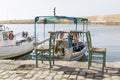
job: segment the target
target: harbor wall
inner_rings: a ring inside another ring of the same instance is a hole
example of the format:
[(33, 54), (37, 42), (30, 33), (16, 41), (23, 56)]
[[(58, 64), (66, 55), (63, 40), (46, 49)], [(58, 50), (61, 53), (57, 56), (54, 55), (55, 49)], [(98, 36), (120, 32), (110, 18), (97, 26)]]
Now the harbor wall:
[[(94, 16), (86, 16), (82, 18), (88, 18), (90, 24), (99, 24), (112, 25), (120, 25), (120, 14), (117, 14), (113, 15), (108, 15)], [(33, 24), (34, 23), (34, 19), (28, 19), (18, 20), (14, 19), (16, 20), (2, 20), (1, 19), (0, 24)], [(60, 21), (56, 23), (73, 23), (71, 21), (65, 20), (58, 20)], [(43, 21), (42, 20), (37, 23), (42, 23)]]
[(108, 15), (94, 16), (88, 16), (84, 18), (88, 18), (89, 22), (89, 23), (94, 24), (99, 24), (112, 25), (120, 25), (120, 14), (115, 14), (117, 15)]

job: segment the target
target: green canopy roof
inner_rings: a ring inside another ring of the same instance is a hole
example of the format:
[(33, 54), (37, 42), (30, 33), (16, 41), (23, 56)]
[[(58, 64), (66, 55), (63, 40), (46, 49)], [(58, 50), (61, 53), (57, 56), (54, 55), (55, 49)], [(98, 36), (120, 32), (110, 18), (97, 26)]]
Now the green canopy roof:
[(79, 22), (83, 21), (87, 21), (89, 20), (85, 18), (73, 17), (61, 16), (38, 16), (36, 17), (35, 18), (35, 24), (39, 19), (43, 19), (44, 21), (44, 23), (51, 22), (55, 22), (60, 19), (65, 19), (70, 20), (74, 22), (76, 24)]

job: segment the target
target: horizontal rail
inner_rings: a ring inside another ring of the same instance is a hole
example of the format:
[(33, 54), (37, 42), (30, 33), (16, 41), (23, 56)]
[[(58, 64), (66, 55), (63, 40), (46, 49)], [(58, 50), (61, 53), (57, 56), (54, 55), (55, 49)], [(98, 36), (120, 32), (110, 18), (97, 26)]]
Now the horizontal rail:
[(51, 31), (47, 33), (55, 33), (53, 34), (62, 33), (86, 33), (88, 31), (57, 31), (53, 32)]
[(50, 38), (46, 39), (42, 41), (38, 41), (35, 43), (34, 44), (34, 45), (38, 45), (46, 42), (47, 40), (48, 42)]

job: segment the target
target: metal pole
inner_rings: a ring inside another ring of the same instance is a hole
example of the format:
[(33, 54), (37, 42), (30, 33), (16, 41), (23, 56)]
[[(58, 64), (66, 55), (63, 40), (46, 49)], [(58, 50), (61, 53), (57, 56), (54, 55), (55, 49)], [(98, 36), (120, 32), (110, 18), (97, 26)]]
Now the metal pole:
[(34, 24), (34, 34), (35, 40), (35, 44), (34, 48), (36, 56), (36, 68), (38, 68), (38, 61), (36, 48), (37, 44), (36, 46), (37, 39), (36, 41), (36, 21)]
[(86, 21), (86, 32), (88, 29), (88, 21)]
[(37, 46), (36, 41), (37, 43), (36, 35), (37, 31), (36, 33), (36, 26), (37, 22), (39, 19), (39, 17), (35, 17), (34, 24), (34, 34), (35, 40), (35, 44), (34, 48), (36, 56), (36, 68), (38, 68), (38, 59), (36, 47)]
[(78, 21), (76, 18), (73, 18), (74, 22), (75, 25), (76, 23), (76, 28), (75, 26), (76, 29), (75, 29), (77, 32), (77, 27)]
[[(54, 9), (53, 14), (54, 12), (54, 18), (56, 15), (56, 7), (54, 7)], [(54, 32), (55, 30), (55, 21), (54, 23)]]
[[(83, 31), (85, 31), (85, 30), (84, 26), (85, 28), (84, 24), (85, 24), (83, 21)], [(84, 41), (84, 33), (83, 35), (83, 43)]]
[(55, 21), (54, 23), (54, 33), (55, 31)]
[(77, 30), (77, 22), (76, 24), (76, 32)]
[[(43, 32), (44, 36), (43, 37), (45, 41), (45, 23), (44, 25), (44, 34)], [(45, 42), (44, 45), (45, 47)]]

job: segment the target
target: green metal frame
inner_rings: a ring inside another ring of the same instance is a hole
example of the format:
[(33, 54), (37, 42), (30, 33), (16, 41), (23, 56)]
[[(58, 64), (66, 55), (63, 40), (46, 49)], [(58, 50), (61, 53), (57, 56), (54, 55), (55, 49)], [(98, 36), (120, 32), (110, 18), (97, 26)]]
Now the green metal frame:
[[(59, 22), (59, 19), (65, 19), (73, 21), (74, 24), (76, 24), (76, 30), (77, 32), (77, 28), (78, 22), (86, 22), (87, 24), (88, 20), (89, 19), (84, 18), (74, 17), (60, 16), (36, 16), (34, 20), (34, 35), (35, 39), (34, 42), (37, 43), (36, 36), (37, 32), (36, 31), (36, 25), (39, 20), (39, 19), (43, 20), (44, 28), (45, 26), (45, 24), (50, 23), (54, 23), (54, 32), (55, 30), (55, 24), (58, 20)], [(52, 68), (51, 61), (51, 53), (52, 53), (51, 49), (54, 48), (52, 44), (52, 38), (54, 34), (50, 34), (49, 48), (50, 55), (49, 53), (50, 68), (51, 66)], [(36, 67), (38, 67), (38, 56), (36, 48), (37, 45), (35, 43), (34, 48), (36, 56)], [(83, 27), (83, 30), (87, 30), (87, 25), (86, 23), (86, 28)], [(45, 27), (44, 29), (44, 40), (45, 38)], [(46, 51), (41, 51), (42, 53), (41, 57), (42, 56), (43, 56), (43, 52), (44, 52)], [(54, 50), (53, 52), (53, 57), (54, 55)], [(53, 60), (53, 65), (54, 63), (54, 58)], [(84, 23), (83, 26), (85, 25)], [(43, 59), (42, 62), (43, 64)], [(53, 41), (54, 41), (54, 40), (53, 39)], [(42, 57), (42, 58), (43, 58), (44, 57)]]
[[(95, 53), (99, 53), (95, 56), (98, 57), (95, 59), (102, 59), (102, 72), (104, 72), (104, 67), (106, 66), (106, 48), (104, 48), (105, 50), (100, 52), (93, 51), (92, 48), (93, 50), (92, 46), (92, 42), (91, 38), (90, 31), (87, 31), (86, 34), (87, 41), (88, 47), (89, 58), (88, 59), (88, 70), (92, 64), (93, 60), (92, 62), (93, 58), (93, 54)], [(97, 55), (102, 55), (103, 57), (102, 58)], [(96, 61), (96, 63), (101, 63), (97, 61)], [(98, 49), (100, 49), (99, 47)]]
[(49, 47), (49, 56), (50, 68), (52, 67), (51, 58), (51, 54), (53, 54), (53, 59), (52, 57), (53, 62), (53, 66), (55, 62), (54, 61), (54, 52), (55, 48), (54, 50), (55, 42), (55, 34), (51, 33), (50, 32), (50, 36)]
[[(52, 68), (52, 63), (54, 66), (55, 61), (54, 63), (54, 53), (55, 39), (55, 35), (52, 33), (50, 33), (49, 45), (49, 49), (44, 49), (42, 50), (36, 49), (36, 54), (38, 51), (41, 52), (41, 60), (42, 64), (44, 60), (43, 58), (44, 58), (43, 54), (46, 52), (48, 52), (49, 56), (49, 60), (50, 68)], [(38, 67), (38, 58), (35, 60), (37, 60), (36, 63), (36, 67)], [(53, 64), (52, 62), (53, 60)], [(52, 57), (51, 58), (51, 56), (52, 56)]]

